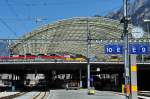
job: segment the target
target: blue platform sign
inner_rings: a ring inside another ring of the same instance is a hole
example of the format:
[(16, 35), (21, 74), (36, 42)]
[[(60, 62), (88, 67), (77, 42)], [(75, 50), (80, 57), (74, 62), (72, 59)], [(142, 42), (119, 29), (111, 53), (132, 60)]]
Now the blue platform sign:
[(116, 44), (108, 44), (110, 45), (105, 45), (105, 54), (123, 54), (123, 46), (118, 44), (114, 45)]
[(130, 44), (129, 47), (129, 53), (132, 54), (148, 54), (148, 45), (146, 44)]
[[(129, 54), (148, 54), (148, 45), (146, 44), (129, 44)], [(109, 45), (105, 45), (105, 54), (123, 54), (124, 48), (123, 50), (123, 45), (115, 44), (107, 44)]]

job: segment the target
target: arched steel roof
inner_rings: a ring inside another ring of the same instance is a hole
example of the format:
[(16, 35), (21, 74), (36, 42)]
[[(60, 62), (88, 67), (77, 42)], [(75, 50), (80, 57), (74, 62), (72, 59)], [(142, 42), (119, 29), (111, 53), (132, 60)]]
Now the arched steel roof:
[(90, 51), (90, 55), (99, 58), (97, 59), (102, 59), (107, 58), (105, 54), (104, 56), (103, 46), (104, 44), (103, 43), (101, 44), (96, 43), (96, 40), (104, 40), (119, 39), (121, 38), (123, 26), (121, 25), (119, 21), (114, 20), (102, 17), (77, 17), (68, 19), (64, 20), (61, 20), (56, 22), (52, 24), (45, 25), (33, 31), (28, 33), (22, 37), (21, 36), (22, 41), (16, 42), (15, 41), (15, 45), (12, 46), (13, 51), (19, 54), (31, 53), (33, 54), (44, 53), (42, 54), (53, 53), (70, 53), (81, 54), (85, 56), (86, 56), (87, 50), (87, 41), (88, 35), (90, 36), (91, 44)]

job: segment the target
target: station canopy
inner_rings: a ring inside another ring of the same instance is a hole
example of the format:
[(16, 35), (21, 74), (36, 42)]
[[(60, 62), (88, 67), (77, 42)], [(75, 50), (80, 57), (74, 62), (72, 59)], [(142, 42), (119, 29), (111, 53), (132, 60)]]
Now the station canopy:
[(104, 52), (104, 45), (113, 41), (113, 43), (120, 43), (117, 40), (121, 39), (123, 32), (123, 26), (119, 21), (110, 19), (109, 18), (99, 17), (76, 17), (74, 18), (66, 19), (58, 21), (54, 23), (45, 25), (31, 32), (27, 33), (23, 36), (17, 41), (16, 40), (12, 46), (12, 48), (13, 52), (19, 54), (23, 55), (27, 53), (30, 53), (34, 55), (41, 54), (51, 54), (55, 53), (64, 54), (76, 55), (79, 54), (85, 56), (87, 56), (87, 44), (89, 44), (89, 57), (93, 58), (94, 57), (98, 60), (103, 60), (107, 59), (111, 56), (109, 55), (105, 55)]

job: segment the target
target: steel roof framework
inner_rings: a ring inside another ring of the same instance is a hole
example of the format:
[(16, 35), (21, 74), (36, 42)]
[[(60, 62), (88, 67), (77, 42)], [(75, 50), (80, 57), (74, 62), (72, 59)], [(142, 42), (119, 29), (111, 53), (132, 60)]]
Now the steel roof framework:
[(65, 53), (70, 53), (81, 54), (85, 56), (86, 56), (87, 48), (87, 20), (89, 23), (89, 29), (91, 42), (90, 53), (91, 56), (95, 56), (98, 60), (102, 60), (109, 59), (110, 57), (110, 55), (105, 55), (104, 52), (104, 45), (111, 42), (109, 42), (103, 43), (105, 42), (100, 43), (96, 43), (96, 40), (107, 40), (112, 41), (110, 40), (116, 39), (120, 40), (121, 38), (123, 26), (121, 25), (119, 21), (114, 20), (106, 18), (100, 17), (76, 17), (78, 18), (73, 18), (56, 22), (55, 23), (46, 25), (39, 28), (28, 33), (19, 39), (21, 39), (20, 41), (16, 41), (12, 46), (13, 51), (19, 54), (22, 54), (31, 53), (35, 55), (40, 54), (38, 53), (43, 53), (43, 54), (60, 52)]

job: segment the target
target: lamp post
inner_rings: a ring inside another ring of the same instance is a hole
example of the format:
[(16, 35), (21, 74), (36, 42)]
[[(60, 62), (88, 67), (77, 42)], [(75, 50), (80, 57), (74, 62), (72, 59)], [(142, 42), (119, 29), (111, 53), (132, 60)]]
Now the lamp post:
[(91, 42), (90, 37), (89, 24), (89, 19), (87, 17), (87, 88), (90, 89), (90, 60), (89, 56), (90, 44)]
[(126, 99), (130, 99), (130, 94), (131, 96), (130, 91), (130, 68), (129, 59), (129, 55), (128, 48), (129, 50), (128, 46), (129, 48), (128, 44), (129, 46), (128, 41), (128, 20), (129, 22), (127, 14), (127, 10), (128, 6), (127, 8), (128, 0), (123, 0), (124, 10), (124, 15), (122, 21), (124, 25), (123, 29), (124, 27), (123, 31), (124, 35), (124, 64), (125, 76), (124, 74), (125, 78), (125, 83), (126, 95)]

